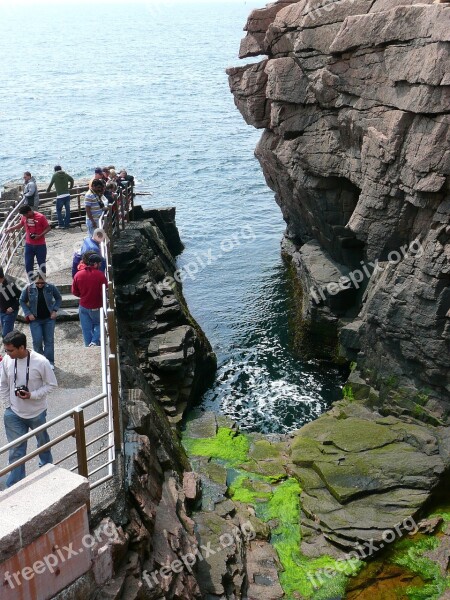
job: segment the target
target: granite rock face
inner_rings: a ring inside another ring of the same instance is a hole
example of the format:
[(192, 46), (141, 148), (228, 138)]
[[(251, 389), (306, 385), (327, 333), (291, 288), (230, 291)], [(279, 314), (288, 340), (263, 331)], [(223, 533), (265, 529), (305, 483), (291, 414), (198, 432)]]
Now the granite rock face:
[(302, 485), (302, 551), (308, 556), (315, 557), (329, 553), (337, 557), (371, 541), (374, 553), (384, 547), (386, 531), (395, 530), (411, 531), (423, 507), (436, 490), (450, 466), (450, 455), (448, 449), (448, 433), (445, 429), (423, 425), (419, 421), (385, 417), (369, 408), (366, 403), (343, 401), (335, 404), (332, 410), (299, 430), (289, 445), (291, 464), (287, 467)]
[[(265, 130), (255, 151), (286, 222), (290, 256), (294, 258), (303, 290), (301, 313), (312, 323), (335, 321), (341, 330), (340, 340), (345, 356), (367, 371), (378, 386), (389, 376), (430, 396), (436, 416), (445, 420), (450, 396), (449, 346), (450, 338), (450, 170), (449, 131), (450, 81), (448, 70), (450, 47), (450, 12), (448, 3), (434, 4), (429, 0), (419, 3), (408, 0), (301, 0), (297, 2), (277, 2), (250, 14), (239, 56), (266, 55), (260, 63), (228, 70), (230, 85), (238, 108), (247, 122)], [(316, 269), (320, 252), (325, 264), (332, 267), (329, 282), (338, 285), (330, 288)]]
[[(134, 340), (130, 352), (123, 355), (122, 364), (126, 367), (137, 363), (152, 391), (158, 398), (172, 424), (179, 423), (187, 407), (207, 386), (214, 374), (216, 363), (210, 344), (186, 307), (180, 285), (174, 277), (176, 270), (175, 260), (166, 243), (166, 239), (153, 218), (130, 223), (114, 246), (114, 272), (117, 308), (120, 319), (120, 334)], [(178, 247), (176, 236), (166, 222), (165, 229), (171, 232), (169, 238), (173, 247)], [(157, 219), (162, 222), (167, 212), (165, 208)], [(129, 368), (129, 378), (133, 378), (134, 369)], [(149, 216), (144, 212), (143, 217)]]

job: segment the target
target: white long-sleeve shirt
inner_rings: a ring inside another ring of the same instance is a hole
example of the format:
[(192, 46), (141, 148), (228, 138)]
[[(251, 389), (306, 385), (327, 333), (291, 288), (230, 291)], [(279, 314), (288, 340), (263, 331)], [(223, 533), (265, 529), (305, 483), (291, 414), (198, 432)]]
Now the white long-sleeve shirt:
[(27, 419), (34, 418), (47, 409), (47, 396), (50, 390), (57, 387), (57, 381), (49, 362), (45, 357), (31, 350), (30, 357), (28, 388), (31, 394), (30, 399), (24, 399), (15, 395), (15, 388), (26, 384), (27, 357), (21, 359), (17, 359), (17, 380), (14, 384), (14, 368), (15, 360), (6, 355), (0, 365), (0, 402), (5, 407), (9, 407), (20, 417)]

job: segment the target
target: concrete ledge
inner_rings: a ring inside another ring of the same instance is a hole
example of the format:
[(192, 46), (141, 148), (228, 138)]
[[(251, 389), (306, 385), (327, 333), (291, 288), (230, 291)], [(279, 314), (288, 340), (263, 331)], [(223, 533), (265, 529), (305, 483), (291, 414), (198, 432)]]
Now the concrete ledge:
[(54, 527), (87, 503), (89, 499), (89, 485), (87, 479), (64, 469), (50, 465), (46, 465), (17, 484), (9, 489), (0, 493), (0, 563), (15, 555), (23, 548)]

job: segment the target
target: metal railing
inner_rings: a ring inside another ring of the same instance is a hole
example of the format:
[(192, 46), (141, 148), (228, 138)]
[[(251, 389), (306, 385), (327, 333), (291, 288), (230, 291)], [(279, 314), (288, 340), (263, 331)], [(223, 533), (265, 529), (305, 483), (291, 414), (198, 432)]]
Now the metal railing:
[[(13, 469), (29, 461), (45, 450), (54, 449), (60, 444), (72, 438), (74, 442), (74, 449), (58, 458), (53, 464), (63, 466), (89, 479), (91, 490), (114, 477), (114, 465), (116, 461), (116, 452), (120, 452), (122, 447), (120, 404), (120, 371), (117, 329), (115, 315), (115, 298), (111, 259), (112, 244), (129, 221), (134, 195), (132, 186), (128, 186), (124, 190), (120, 190), (114, 203), (109, 205), (99, 222), (99, 227), (104, 229), (107, 234), (106, 240), (100, 245), (102, 255), (106, 261), (106, 276), (109, 287), (103, 286), (103, 301), (100, 313), (102, 392), (86, 401), (0, 448), (0, 456), (17, 445), (32, 438), (39, 432), (62, 424), (69, 425), (67, 429), (42, 446), (34, 450), (0, 470), (0, 477), (6, 475)], [(9, 213), (0, 229), (0, 265), (5, 260), (5, 273), (12, 257), (21, 248), (23, 237), (13, 236), (13, 242), (8, 244), (8, 237), (12, 234), (6, 234), (5, 230), (18, 222), (18, 210), (22, 204), (22, 201)], [(102, 420), (106, 420), (106, 431), (90, 440), (87, 435), (88, 428)], [(103, 401), (102, 409), (97, 414), (89, 415), (89, 408), (96, 406)], [(99, 463), (89, 470), (91, 460)], [(100, 447), (106, 439), (106, 447)], [(100, 458), (106, 453), (106, 457)]]

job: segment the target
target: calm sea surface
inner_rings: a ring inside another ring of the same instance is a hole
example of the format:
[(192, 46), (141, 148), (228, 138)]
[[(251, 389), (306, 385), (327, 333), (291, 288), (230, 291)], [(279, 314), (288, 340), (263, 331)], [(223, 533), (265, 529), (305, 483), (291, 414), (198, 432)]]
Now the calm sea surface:
[(252, 152), (261, 133), (246, 125), (234, 106), (224, 69), (239, 64), (237, 56), (243, 26), (252, 7), (264, 5), (256, 0), (250, 3), (187, 5), (161, 2), (132, 5), (74, 5), (62, 2), (54, 6), (0, 7), (0, 70), (2, 90), (0, 100), (0, 183), (19, 177), (26, 168), (44, 182), (50, 179), (54, 164), (59, 163), (75, 177), (88, 176), (96, 165), (114, 164), (136, 175), (141, 191), (151, 190), (153, 195), (142, 199), (149, 206), (176, 205), (178, 223), (186, 249), (178, 261), (186, 274), (184, 291), (191, 310), (205, 331), (219, 358), (217, 381), (204, 397), (203, 406), (232, 415), (245, 428), (263, 431), (288, 431), (319, 415), (340, 393), (341, 378), (336, 370), (298, 362), (289, 351), (286, 276), (278, 247), (285, 226)]

